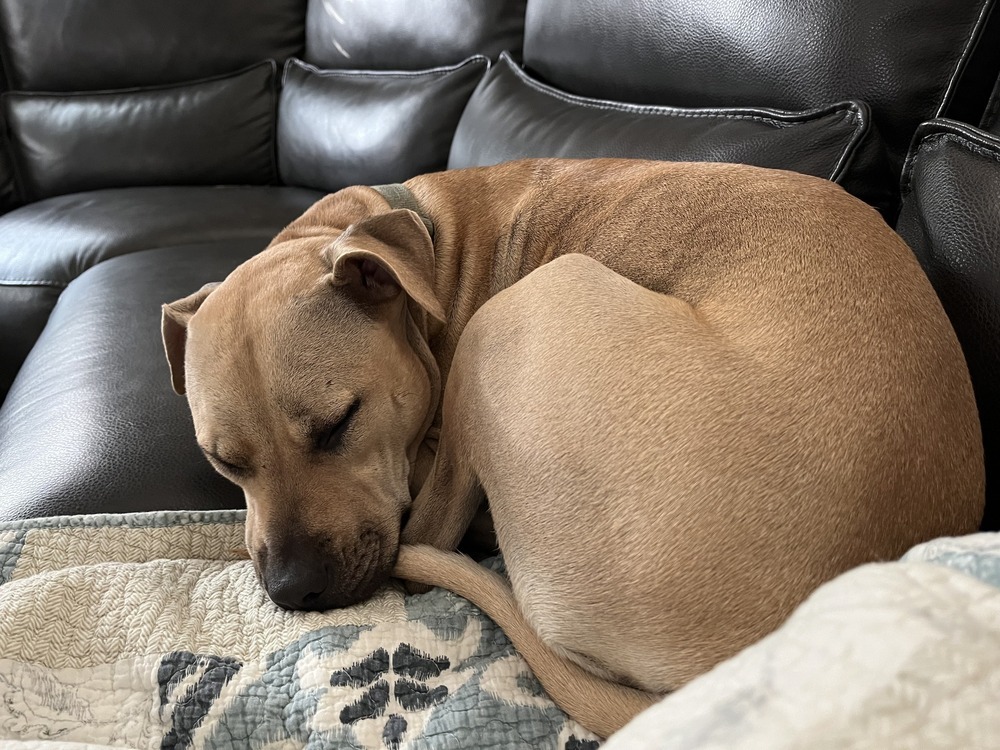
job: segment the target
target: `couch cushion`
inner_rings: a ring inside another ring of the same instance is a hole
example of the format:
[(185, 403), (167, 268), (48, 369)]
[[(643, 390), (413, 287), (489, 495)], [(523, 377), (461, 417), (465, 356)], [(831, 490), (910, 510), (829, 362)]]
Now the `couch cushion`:
[(472, 2), (467, 0), (371, 0), (309, 0), (306, 29), (306, 60), (322, 68), (380, 69), (416, 70), (454, 64), (473, 55), (481, 54), (494, 58), (503, 50), (509, 50), (519, 57), (522, 43), (526, 0), (492, 0)]
[(304, 41), (305, 0), (118, 0), (0, 0), (0, 48), (11, 89), (58, 91), (94, 90), (179, 82), (226, 73), (267, 58), (279, 59), (302, 53)]
[(976, 393), (982, 423), (987, 472), (987, 505), (984, 528), (1000, 530), (1000, 343), (1000, 208), (996, 197), (1000, 194), (1000, 139), (954, 121), (940, 120), (921, 125), (903, 174), (903, 203), (897, 229), (916, 253), (942, 301), (965, 352)]
[(986, 110), (983, 115), (980, 122), (980, 127), (985, 130), (995, 135), (1000, 135), (1000, 77), (998, 77), (994, 84)]
[(279, 109), (277, 146), (281, 179), (288, 184), (333, 191), (350, 185), (400, 182), (422, 173), (444, 169), (457, 123), (470, 95), (490, 63), (480, 55), (457, 65), (416, 72), (324, 71), (292, 58), (285, 65)]
[(487, 165), (518, 158), (551, 156), (581, 158), (606, 156), (684, 161), (726, 161), (793, 170), (838, 181), (873, 204), (888, 211), (895, 188), (882, 157), (882, 146), (871, 125), (869, 108), (860, 102), (846, 102), (800, 113), (791, 113), (759, 108), (693, 109), (635, 105), (568, 95), (530, 77), (508, 57), (503, 55), (481, 82), (463, 114), (454, 139), (449, 162), (451, 168)]
[(177, 85), (76, 94), (5, 93), (2, 98), (26, 199), (31, 200), (86, 190), (142, 185), (267, 184), (277, 179), (274, 159), (275, 63), (268, 61), (231, 75)]
[(160, 305), (188, 294), (207, 282), (222, 279), (234, 266), (261, 249), (258, 239), (241, 239), (137, 252), (101, 263), (76, 279), (63, 293), (39, 341), (31, 353), (0, 411), (0, 520), (76, 513), (240, 507), (243, 501), (238, 489), (218, 476), (199, 452), (186, 400), (173, 393), (160, 338)]
[(2, 284), (0, 288), (0, 380), (0, 404), (5, 396), (24, 359), (43, 329), (49, 314), (62, 292), (62, 286), (42, 284)]
[(9, 139), (6, 133), (6, 129), (0, 122), (0, 215), (16, 207), (22, 203), (17, 185)]
[[(524, 57), (526, 65), (550, 83), (577, 94), (639, 102), (685, 106), (767, 106), (797, 110), (845, 99), (860, 99), (872, 105), (876, 123), (890, 147), (894, 167), (899, 168), (916, 125), (950, 107), (958, 81), (985, 26), (995, 0), (842, 0), (838, 2), (803, 2), (799, 0), (768, 0), (764, 2), (706, 2), (702, 0), (621, 0), (611, 3), (600, 0), (532, 0), (527, 11)], [(985, 90), (977, 104), (981, 112), (985, 102)]]
[(111, 257), (153, 248), (192, 243), (237, 240), (249, 242), (261, 250), (280, 229), (307, 209), (322, 194), (294, 188), (262, 187), (162, 187), (109, 190), (62, 196), (31, 204), (0, 217), (0, 352), (0, 399), (4, 394), (42, 328), (63, 287), (90, 267)]

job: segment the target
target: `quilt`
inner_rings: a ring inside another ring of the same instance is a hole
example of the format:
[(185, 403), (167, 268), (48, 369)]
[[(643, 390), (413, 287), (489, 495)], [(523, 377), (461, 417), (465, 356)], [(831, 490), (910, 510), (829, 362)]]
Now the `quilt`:
[[(69, 517), (0, 524), (0, 748), (7, 750), (102, 750), (107, 747), (296, 750), (300, 748), (446, 748), (595, 750), (600, 742), (554, 706), (499, 628), (469, 603), (443, 590), (412, 597), (391, 585), (360, 606), (327, 613), (292, 613), (274, 607), (258, 585), (249, 562), (241, 558), (244, 512), (219, 511)], [(820, 587), (776, 632), (662, 700), (606, 741), (603, 750), (868, 749), (1000, 748), (1000, 534), (983, 534), (920, 544), (899, 561), (859, 567)]]
[(341, 748), (400, 750), (541, 748), (555, 750), (594, 750), (598, 740), (554, 706), (500, 629), (466, 600), (441, 590), (408, 597), (398, 586), (388, 586), (363, 605), (326, 613), (282, 611), (268, 599), (257, 582), (250, 562), (240, 558), (245, 511), (223, 511), (84, 516), (33, 520), (0, 524), (0, 747), (22, 750), (84, 749), (104, 746), (178, 750)]

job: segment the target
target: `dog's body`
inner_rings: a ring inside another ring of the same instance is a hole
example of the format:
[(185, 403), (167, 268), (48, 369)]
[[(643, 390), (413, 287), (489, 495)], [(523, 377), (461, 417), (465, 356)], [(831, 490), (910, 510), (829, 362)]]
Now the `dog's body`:
[(166, 308), (164, 334), (177, 388), (187, 388), (200, 441), (219, 468), (247, 490), (249, 547), (272, 598), (292, 606), (345, 604), (368, 595), (389, 573), (401, 540), (454, 549), (486, 495), (520, 612), (543, 643), (596, 674), (655, 693), (671, 690), (770, 631), (819, 584), (855, 564), (894, 557), (919, 540), (975, 530), (983, 507), (983, 459), (975, 403), (963, 356), (939, 302), (911, 252), (874, 211), (825, 181), (784, 172), (716, 164), (539, 160), (427, 175), (405, 183), (435, 228), (434, 243), (412, 211), (394, 210), (371, 188), (350, 188), (320, 201), (210, 295), (207, 290)]

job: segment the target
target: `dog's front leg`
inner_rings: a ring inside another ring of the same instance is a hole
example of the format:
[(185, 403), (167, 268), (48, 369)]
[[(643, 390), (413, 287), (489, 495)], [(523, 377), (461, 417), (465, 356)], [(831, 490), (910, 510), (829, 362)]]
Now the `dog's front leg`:
[[(484, 493), (479, 482), (464, 456), (459, 455), (453, 440), (443, 433), (431, 472), (411, 505), (409, 517), (401, 533), (401, 544), (426, 544), (445, 550), (454, 550), (463, 538), (484, 498)], [(429, 587), (408, 583), (407, 588), (412, 594), (426, 591)]]

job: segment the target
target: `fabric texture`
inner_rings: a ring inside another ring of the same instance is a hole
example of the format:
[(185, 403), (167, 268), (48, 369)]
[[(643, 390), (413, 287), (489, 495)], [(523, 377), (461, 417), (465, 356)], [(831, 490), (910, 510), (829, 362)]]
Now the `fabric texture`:
[[(325, 613), (281, 611), (269, 601), (242, 555), (244, 511), (77, 516), (0, 524), (0, 740), (38, 742), (46, 750), (87, 743), (146, 748), (466, 748), (540, 748), (595, 750), (599, 742), (554, 707), (500, 629), (468, 602), (443, 590), (408, 597), (393, 583), (359, 606)], [(1000, 533), (937, 540), (915, 547), (898, 562), (866, 565), (840, 576), (817, 590), (780, 629), (644, 712), (603, 745), (612, 750), (895, 748), (1000, 748), (1000, 717), (993, 708), (1000, 689)], [(500, 560), (486, 563), (503, 573)]]
[(592, 750), (597, 740), (565, 716), (553, 705), (500, 630), (468, 602), (441, 590), (405, 597), (397, 585), (383, 589), (363, 605), (324, 613), (284, 612), (267, 599), (248, 561), (238, 559), (244, 533), (242, 512), (75, 517), (0, 525), (0, 740), (37, 741), (47, 750), (72, 741), (143, 748), (379, 748), (536, 748), (558, 750)]

